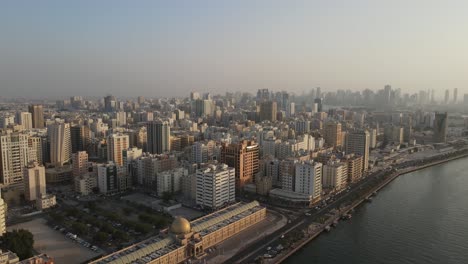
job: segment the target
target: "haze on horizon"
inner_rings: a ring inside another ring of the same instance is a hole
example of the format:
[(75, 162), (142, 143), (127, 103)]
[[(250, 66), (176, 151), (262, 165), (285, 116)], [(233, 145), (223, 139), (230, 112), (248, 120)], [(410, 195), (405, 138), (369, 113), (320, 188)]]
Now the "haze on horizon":
[(467, 90), (468, 37), (466, 33), (468, 2), (461, 0), (437, 1), (433, 0), (395, 1), (358, 0), (304, 1), (138, 1), (3, 1), (0, 5), (0, 97), (59, 97), (75, 95), (100, 96), (110, 93), (119, 96), (183, 96), (194, 90), (202, 92), (224, 93), (228, 91), (255, 91), (261, 88), (299, 93), (320, 86), (324, 90), (350, 89), (354, 90), (379, 89), (386, 84), (412, 92), (425, 89), (436, 89), (436, 96), (441, 97), (445, 89), (459, 88), (461, 94)]

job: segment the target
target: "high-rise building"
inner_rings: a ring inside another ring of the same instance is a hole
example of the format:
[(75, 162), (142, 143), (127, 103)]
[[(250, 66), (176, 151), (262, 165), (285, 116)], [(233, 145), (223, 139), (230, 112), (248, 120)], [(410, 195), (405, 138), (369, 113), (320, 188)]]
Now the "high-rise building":
[(113, 95), (109, 95), (104, 98), (104, 111), (109, 112), (113, 112), (117, 110), (117, 107), (118, 103), (116, 97), (112, 96)]
[(163, 196), (165, 192), (166, 193), (175, 193), (181, 191), (182, 187), (182, 179), (183, 177), (188, 175), (188, 170), (184, 168), (179, 167), (174, 169), (161, 172), (157, 174), (157, 188), (156, 188), (158, 196)]
[(333, 161), (323, 166), (322, 186), (325, 188), (330, 188), (337, 192), (345, 188), (347, 183), (348, 175), (347, 173), (348, 169), (345, 163), (339, 162), (333, 162)]
[(147, 124), (147, 144), (148, 152), (155, 154), (161, 154), (170, 151), (170, 125), (167, 121), (158, 120), (149, 122)]
[(448, 104), (449, 102), (449, 92), (448, 88), (445, 92), (445, 96), (444, 100), (445, 104)]
[(359, 181), (362, 178), (363, 174), (363, 156), (353, 154), (349, 154), (344, 157), (343, 162), (345, 162), (347, 167), (347, 169), (348, 181), (352, 183)]
[(214, 110), (215, 110), (215, 106), (212, 100), (206, 99), (198, 99), (194, 101), (194, 111), (196, 116), (199, 117), (213, 116)]
[(129, 148), (129, 136), (125, 134), (119, 133), (115, 133), (110, 135), (109, 135), (107, 139), (107, 155), (108, 161), (112, 161), (118, 166), (123, 166), (124, 164), (123, 155), (123, 151)]
[(259, 119), (261, 121), (267, 120), (272, 122), (276, 121), (277, 117), (277, 103), (274, 101), (265, 101), (260, 104)]
[(56, 122), (51, 124), (47, 127), (48, 133), (48, 141), (50, 144), (50, 161), (53, 165), (57, 166), (61, 166), (65, 164), (70, 162), (72, 149), (71, 146), (71, 138), (70, 123)]
[(444, 143), (446, 142), (448, 122), (448, 114), (446, 113), (441, 113), (435, 112), (434, 129), (433, 127), (434, 132), (433, 139), (434, 143)]
[(18, 112), (16, 116), (17, 123), (21, 125), (22, 125), (23, 129), (24, 129), (28, 130), (33, 128), (32, 114), (29, 112)]
[(196, 203), (201, 206), (213, 209), (217, 209), (227, 204), (235, 202), (235, 169), (225, 164), (209, 164), (196, 171)]
[(457, 104), (458, 96), (458, 88), (454, 88), (453, 100), (455, 104), (456, 102)]
[(127, 123), (127, 113), (123, 111), (120, 111), (115, 113), (115, 117), (117, 121), (117, 126), (125, 126)]
[(253, 141), (247, 141), (245, 140), (236, 144), (223, 144), (221, 151), (221, 162), (231, 167), (235, 168), (236, 182), (236, 186), (237, 190), (242, 190), (245, 184), (253, 181), (255, 176), (259, 170), (259, 145)]
[(464, 94), (463, 101), (464, 104), (467, 105), (468, 105), (468, 94)]
[(30, 105), (29, 108), (29, 112), (31, 113), (32, 117), (32, 122), (33, 128), (45, 128), (44, 121), (43, 106), (41, 105)]
[(363, 168), (362, 166), (363, 171), (368, 171), (369, 155), (370, 140), (369, 131), (359, 130), (357, 131), (352, 131), (347, 133), (346, 136), (346, 154), (352, 154), (352, 153), (360, 155), (363, 157)]
[(73, 178), (75, 178), (85, 174), (88, 173), (88, 155), (86, 151), (79, 151), (77, 152), (72, 154), (72, 160), (73, 174)]
[(72, 153), (75, 153), (79, 151), (83, 151), (87, 150), (91, 140), (90, 131), (89, 127), (84, 125), (75, 125), (70, 128), (71, 138)]
[(323, 112), (323, 99), (321, 98), (316, 98), (314, 101), (314, 102), (316, 105), (316, 112)]
[(341, 123), (330, 121), (325, 124), (324, 129), (324, 135), (325, 143), (329, 145), (330, 146), (337, 147), (342, 146), (342, 140)]
[(28, 201), (34, 201), (41, 198), (44, 195), (46, 195), (46, 180), (45, 171), (45, 167), (36, 162), (30, 162), (24, 170), (24, 189), (25, 199)]
[(315, 162), (311, 161), (303, 161), (296, 164), (295, 169), (295, 185), (294, 192), (310, 195), (312, 196), (312, 202), (320, 200), (322, 191), (322, 163)]
[(29, 158), (28, 135), (23, 133), (15, 132), (0, 131), (0, 179), (1, 183), (5, 186), (17, 183), (21, 183), (23, 179), (23, 170), (25, 166), (29, 163)]
[(30, 136), (28, 139), (29, 157), (29, 161), (36, 161), (40, 164), (44, 164), (43, 152), (44, 154), (42, 138), (40, 137), (34, 136)]
[(5, 116), (0, 116), (0, 129), (5, 129), (9, 127), (10, 126), (14, 126), (15, 124), (15, 116), (9, 115), (3, 115)]

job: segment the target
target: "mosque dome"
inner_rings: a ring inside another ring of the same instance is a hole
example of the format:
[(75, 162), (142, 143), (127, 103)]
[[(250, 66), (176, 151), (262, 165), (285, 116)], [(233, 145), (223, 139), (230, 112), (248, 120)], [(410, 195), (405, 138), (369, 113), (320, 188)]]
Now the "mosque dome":
[(191, 230), (190, 222), (186, 219), (181, 217), (177, 217), (172, 224), (170, 228), (170, 232), (176, 234), (185, 234), (190, 232)]

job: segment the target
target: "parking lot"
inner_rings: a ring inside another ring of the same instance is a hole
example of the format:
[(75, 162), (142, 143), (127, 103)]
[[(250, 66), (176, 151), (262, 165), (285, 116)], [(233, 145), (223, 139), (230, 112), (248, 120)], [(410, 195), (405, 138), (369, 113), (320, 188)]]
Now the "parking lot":
[(77, 242), (77, 241), (69, 238), (58, 230), (55, 230), (46, 224), (46, 220), (42, 218), (38, 218), (31, 221), (7, 227), (8, 232), (15, 229), (28, 229), (34, 236), (34, 249), (41, 253), (45, 253), (55, 259), (55, 263), (68, 263), (72, 264), (77, 263), (82, 263), (102, 254), (103, 252), (99, 250), (94, 251)]

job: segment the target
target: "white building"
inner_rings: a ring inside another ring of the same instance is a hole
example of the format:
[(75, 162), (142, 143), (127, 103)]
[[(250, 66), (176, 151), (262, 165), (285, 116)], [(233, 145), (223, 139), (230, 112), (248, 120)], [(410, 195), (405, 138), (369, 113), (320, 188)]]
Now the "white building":
[(312, 195), (312, 200), (316, 201), (320, 199), (322, 191), (322, 164), (317, 162), (309, 161), (302, 161), (304, 162), (297, 163), (295, 167), (295, 187), (294, 191), (303, 194)]
[(183, 168), (177, 168), (170, 170), (161, 172), (157, 174), (157, 195), (162, 196), (164, 192), (168, 192), (173, 193), (181, 191), (182, 187), (182, 177), (187, 176), (189, 171)]
[(52, 207), (56, 205), (56, 196), (51, 194), (44, 194), (36, 200), (36, 208), (40, 210), (43, 210)]
[(213, 209), (216, 209), (230, 203), (235, 202), (235, 169), (227, 166), (226, 164), (209, 164), (196, 171), (196, 204)]
[(92, 193), (94, 188), (98, 187), (96, 175), (90, 174), (84, 174), (74, 178), (74, 185), (75, 191), (79, 194), (84, 196), (88, 195)]

